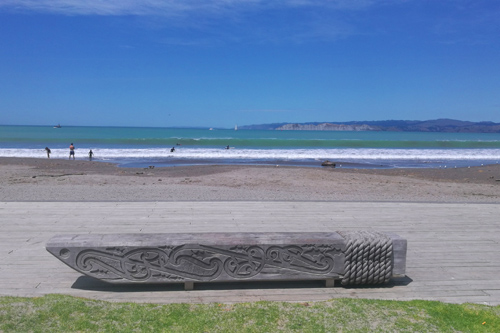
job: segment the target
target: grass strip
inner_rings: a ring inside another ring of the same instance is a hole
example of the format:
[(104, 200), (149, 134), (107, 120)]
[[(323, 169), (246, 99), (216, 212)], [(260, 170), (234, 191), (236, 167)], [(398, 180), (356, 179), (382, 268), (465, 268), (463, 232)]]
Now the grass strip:
[(109, 331), (132, 332), (272, 332), (276, 331), (299, 332), (365, 331), (450, 332), (500, 332), (500, 306), (492, 306), (473, 304), (451, 304), (434, 301), (398, 301), (355, 299), (337, 299), (321, 302), (293, 303), (281, 302), (264, 302), (229, 304), (212, 303), (208, 304), (153, 304), (119, 303), (91, 300), (62, 295), (48, 295), (38, 298), (0, 297), (0, 332), (98, 332)]

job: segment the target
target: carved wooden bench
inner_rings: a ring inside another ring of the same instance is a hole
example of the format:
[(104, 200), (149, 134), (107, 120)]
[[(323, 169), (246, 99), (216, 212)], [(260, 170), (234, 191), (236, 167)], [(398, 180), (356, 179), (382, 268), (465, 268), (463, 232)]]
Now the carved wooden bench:
[(407, 241), (395, 234), (366, 231), (337, 232), (293, 233), (182, 233), (154, 234), (106, 234), (58, 235), (49, 240), (46, 246), (47, 250), (70, 267), (86, 275), (111, 283), (184, 283), (186, 289), (193, 289), (194, 283), (214, 281), (219, 282), (258, 280), (325, 280), (327, 286), (333, 286), (336, 279), (344, 285), (387, 283), (393, 277), (405, 276)]

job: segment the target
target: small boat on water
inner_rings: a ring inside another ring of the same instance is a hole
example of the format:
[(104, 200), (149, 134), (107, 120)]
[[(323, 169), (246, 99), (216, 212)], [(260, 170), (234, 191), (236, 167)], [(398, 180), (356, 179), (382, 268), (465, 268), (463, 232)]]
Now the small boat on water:
[(53, 127), (54, 128), (61, 128), (61, 125), (59, 124)]

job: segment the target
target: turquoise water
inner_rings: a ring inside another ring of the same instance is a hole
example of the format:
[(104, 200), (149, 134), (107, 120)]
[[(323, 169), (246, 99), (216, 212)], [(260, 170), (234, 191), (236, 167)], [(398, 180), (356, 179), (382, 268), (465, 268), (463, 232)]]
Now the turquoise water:
[[(270, 164), (315, 165), (326, 159), (347, 165), (374, 167), (437, 167), (451, 163), (457, 166), (476, 165), (487, 163), (497, 163), (500, 159), (500, 134), (472, 133), (375, 132), (287, 131), (183, 129), (173, 128), (93, 127), (66, 127), (58, 128), (35, 126), (0, 126), (0, 156), (19, 157), (45, 157), (44, 147), (49, 147), (52, 151), (51, 158), (67, 158), (69, 144), (74, 142), (77, 158), (85, 159), (89, 150), (92, 149), (96, 160), (117, 163), (123, 166), (141, 166), (153, 163), (159, 166), (186, 164), (233, 164), (237, 163)], [(227, 145), (232, 149), (224, 149)], [(175, 151), (170, 151), (173, 146)]]

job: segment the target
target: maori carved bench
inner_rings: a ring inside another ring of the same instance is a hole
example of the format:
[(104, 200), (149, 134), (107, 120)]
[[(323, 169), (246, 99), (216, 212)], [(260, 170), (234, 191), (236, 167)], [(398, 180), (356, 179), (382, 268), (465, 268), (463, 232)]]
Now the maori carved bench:
[(328, 233), (189, 233), (147, 234), (106, 234), (60, 235), (55, 236), (47, 243), (46, 248), (50, 253), (72, 268), (86, 275), (111, 283), (185, 283), (185, 289), (193, 289), (195, 282), (220, 282), (258, 280), (325, 280), (328, 287), (333, 286), (336, 279), (343, 285), (370, 284), (385, 284), (393, 277), (401, 277), (405, 275), (407, 241), (395, 234), (366, 231), (339, 231)]

